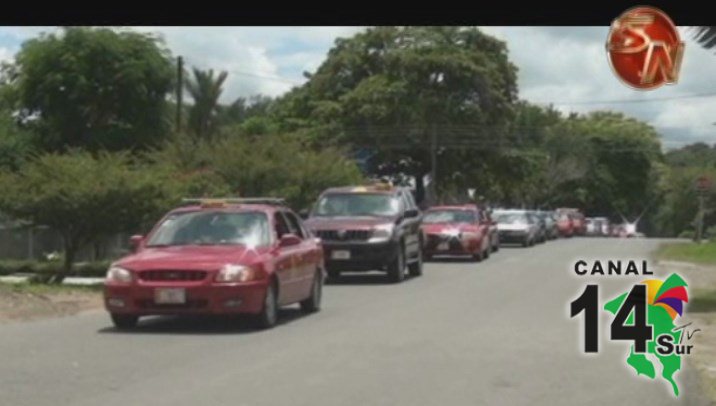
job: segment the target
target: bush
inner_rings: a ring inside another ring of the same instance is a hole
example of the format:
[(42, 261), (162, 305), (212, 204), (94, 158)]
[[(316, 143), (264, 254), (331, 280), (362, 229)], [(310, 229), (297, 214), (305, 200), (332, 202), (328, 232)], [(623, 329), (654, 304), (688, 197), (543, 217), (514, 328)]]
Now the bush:
[(693, 239), (695, 236), (695, 231), (693, 230), (683, 230), (678, 236), (678, 238), (682, 238)]
[[(9, 275), (19, 273), (28, 273), (40, 276), (51, 276), (61, 271), (63, 267), (63, 262), (59, 261), (49, 262), (33, 260), (0, 260), (0, 275)], [(104, 277), (111, 261), (95, 261), (91, 262), (79, 263), (75, 264), (67, 275), (68, 276), (93, 277)]]

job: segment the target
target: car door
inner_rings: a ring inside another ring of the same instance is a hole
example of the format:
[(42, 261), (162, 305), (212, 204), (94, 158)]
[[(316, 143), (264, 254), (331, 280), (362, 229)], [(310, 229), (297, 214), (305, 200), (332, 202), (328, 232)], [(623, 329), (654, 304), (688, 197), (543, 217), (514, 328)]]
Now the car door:
[[(300, 273), (298, 270), (298, 257), (300, 253), (299, 245), (284, 247), (279, 246), (276, 253), (275, 271), (279, 281), (279, 296), (278, 301), (280, 305), (293, 303), (298, 295), (297, 278)], [(278, 242), (284, 234), (292, 234), (288, 223), (285, 217), (279, 210), (274, 213), (274, 227), (277, 240)]]
[(298, 297), (296, 300), (302, 300), (310, 296), (317, 269), (320, 269), (320, 251), (315, 240), (302, 224), (299, 218), (292, 211), (283, 211), (282, 213), (285, 217), (292, 234), (294, 234), (302, 240), (301, 244), (295, 246), (297, 260), (296, 264), (295, 283), (296, 293)]
[(419, 210), (413, 199), (409, 192), (405, 190), (401, 190), (398, 194), (401, 203), (403, 218), (401, 222), (401, 226), (403, 229), (404, 240), (406, 245), (406, 256), (412, 259), (417, 258), (420, 253), (420, 232), (421, 216), (419, 215), (415, 217), (406, 217), (404, 213), (408, 210)]

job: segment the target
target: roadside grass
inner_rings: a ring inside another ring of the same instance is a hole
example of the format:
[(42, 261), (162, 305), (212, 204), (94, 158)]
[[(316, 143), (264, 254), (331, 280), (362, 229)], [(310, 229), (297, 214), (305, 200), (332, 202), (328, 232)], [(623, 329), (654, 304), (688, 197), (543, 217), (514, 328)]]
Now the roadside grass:
[(716, 290), (710, 289), (696, 289), (691, 296), (688, 305), (688, 311), (696, 313), (703, 313), (716, 312)]
[(689, 262), (701, 264), (709, 264), (716, 265), (716, 241), (711, 241), (699, 244), (691, 242), (662, 244), (657, 255), (659, 259)]
[(101, 292), (103, 285), (101, 284), (87, 285), (68, 285), (44, 284), (25, 282), (12, 283), (6, 282), (0, 282), (0, 293), (2, 291), (20, 294), (30, 294), (44, 296), (44, 295), (62, 293), (76, 293)]

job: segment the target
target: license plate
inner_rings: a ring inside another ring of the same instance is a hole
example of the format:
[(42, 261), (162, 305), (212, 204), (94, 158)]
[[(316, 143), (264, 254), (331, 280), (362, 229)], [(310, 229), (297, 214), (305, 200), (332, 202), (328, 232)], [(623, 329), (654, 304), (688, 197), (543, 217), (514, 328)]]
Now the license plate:
[(337, 250), (332, 252), (332, 259), (336, 259), (343, 260), (350, 259), (351, 255), (350, 256), (350, 251), (346, 250)]
[(155, 302), (158, 304), (182, 304), (186, 302), (186, 293), (185, 289), (181, 288), (156, 288), (155, 291)]
[(447, 243), (441, 243), (437, 246), (437, 250), (444, 251), (450, 250), (449, 249), (449, 244)]

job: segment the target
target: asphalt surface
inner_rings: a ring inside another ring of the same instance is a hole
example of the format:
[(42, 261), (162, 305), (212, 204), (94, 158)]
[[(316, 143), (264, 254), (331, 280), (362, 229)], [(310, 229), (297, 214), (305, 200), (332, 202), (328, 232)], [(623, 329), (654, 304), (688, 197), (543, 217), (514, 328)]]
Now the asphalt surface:
[[(136, 332), (121, 333), (113, 329), (106, 313), (98, 311), (66, 318), (0, 325), (0, 405), (103, 405), (414, 405), (517, 405), (634, 404), (661, 405), (701, 403), (689, 366), (676, 374), (683, 395), (675, 400), (666, 381), (639, 377), (625, 364), (628, 342), (608, 343), (605, 311), (598, 356), (580, 354), (582, 318), (569, 319), (569, 305), (592, 279), (575, 275), (571, 267), (576, 259), (645, 258), (660, 242), (656, 240), (576, 238), (551, 242), (531, 248), (504, 248), (482, 263), (447, 261), (426, 264), (425, 275), (397, 285), (388, 284), (381, 274), (355, 274), (325, 288), (322, 312), (304, 317), (296, 307), (282, 310), (282, 324), (269, 331), (255, 331), (246, 324), (227, 326), (225, 320), (157, 318), (144, 320)], [(600, 292), (602, 302), (619, 294), (640, 277), (613, 278)]]

